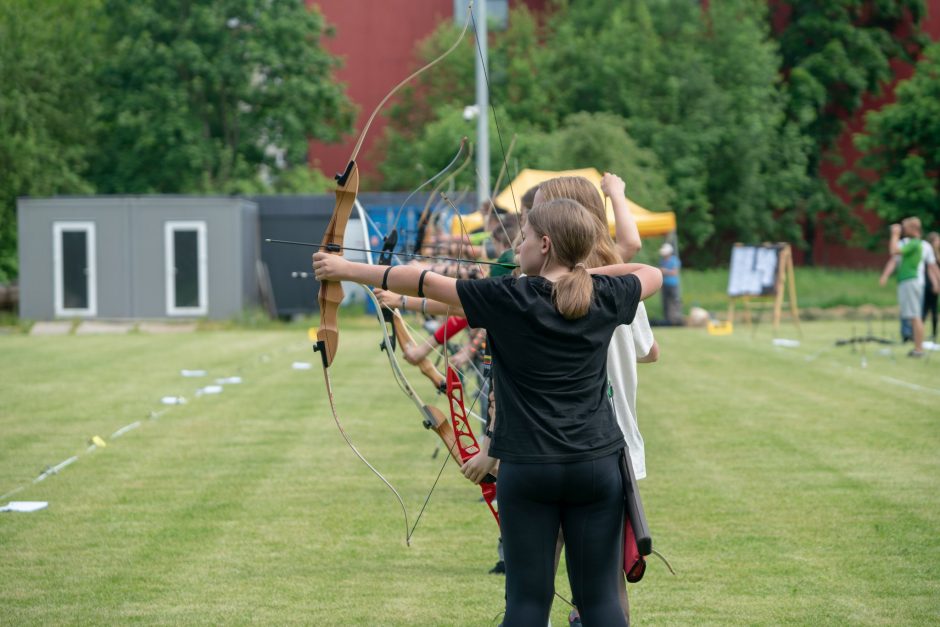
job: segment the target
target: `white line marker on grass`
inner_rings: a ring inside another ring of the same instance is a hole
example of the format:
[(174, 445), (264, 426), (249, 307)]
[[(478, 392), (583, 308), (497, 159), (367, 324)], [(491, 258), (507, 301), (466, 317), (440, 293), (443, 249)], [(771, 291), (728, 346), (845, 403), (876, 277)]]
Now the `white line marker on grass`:
[(912, 383), (886, 376), (881, 376), (882, 380), (891, 383), (917, 391), (929, 392), (935, 394), (940, 394), (940, 389), (931, 388)]
[(53, 474), (56, 474), (79, 459), (78, 456), (73, 456), (46, 470), (37, 477), (33, 482), (34, 484), (42, 481), (49, 476)]
[(0, 497), (0, 501), (5, 500), (9, 497), (23, 490), (25, 486), (21, 486), (1, 496)]
[(141, 421), (136, 421), (119, 429), (110, 435), (110, 439), (114, 439), (119, 437), (132, 430), (137, 428), (141, 426)]

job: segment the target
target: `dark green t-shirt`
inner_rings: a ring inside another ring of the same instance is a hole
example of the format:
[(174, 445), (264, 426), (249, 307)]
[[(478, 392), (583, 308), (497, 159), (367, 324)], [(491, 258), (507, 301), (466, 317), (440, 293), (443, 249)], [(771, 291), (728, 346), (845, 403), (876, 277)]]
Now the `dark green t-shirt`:
[(911, 238), (900, 243), (900, 261), (897, 272), (897, 279), (899, 283), (906, 280), (917, 279), (919, 275), (919, 269), (923, 259), (923, 251), (922, 240), (918, 238)]
[[(508, 275), (512, 273), (514, 269), (501, 266), (491, 266), (490, 277), (498, 277)], [(496, 260), (499, 263), (514, 263), (514, 254), (511, 248), (503, 252)]]

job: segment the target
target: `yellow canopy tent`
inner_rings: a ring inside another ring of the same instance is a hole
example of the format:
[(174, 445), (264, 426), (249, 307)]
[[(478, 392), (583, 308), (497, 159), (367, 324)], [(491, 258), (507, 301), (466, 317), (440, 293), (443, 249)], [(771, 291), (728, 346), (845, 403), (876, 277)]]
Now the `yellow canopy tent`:
[[(602, 174), (594, 168), (559, 171), (547, 171), (531, 169), (524, 169), (518, 175), (494, 200), (496, 205), (514, 212), (518, 210), (518, 204), (521, 197), (528, 189), (552, 178), (563, 176), (583, 176), (593, 183), (603, 198), (600, 188)], [(676, 220), (674, 212), (652, 212), (636, 204), (628, 198), (627, 201), (638, 227), (641, 237), (664, 235), (676, 229)], [(483, 219), (479, 211), (463, 216), (463, 225), (470, 233), (483, 227)], [(607, 212), (609, 228), (612, 236), (616, 233), (613, 209), (607, 201)], [(454, 220), (452, 231), (455, 235), (461, 232), (460, 221)]]

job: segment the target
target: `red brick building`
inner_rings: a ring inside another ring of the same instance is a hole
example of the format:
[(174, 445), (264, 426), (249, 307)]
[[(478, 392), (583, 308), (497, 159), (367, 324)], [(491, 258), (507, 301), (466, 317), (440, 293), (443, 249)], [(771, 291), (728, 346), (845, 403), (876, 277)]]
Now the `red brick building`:
[[(330, 52), (343, 58), (344, 65), (337, 73), (337, 78), (346, 84), (348, 96), (360, 109), (353, 128), (360, 129), (375, 106), (388, 91), (415, 67), (414, 45), (433, 31), (441, 21), (454, 19), (455, 0), (307, 0), (309, 6), (316, 5), (336, 32), (335, 37), (325, 40), (325, 46)], [(844, 162), (840, 167), (827, 162), (821, 170), (835, 191), (848, 201), (848, 195), (834, 183), (843, 172), (852, 166), (859, 156), (852, 143), (852, 134), (862, 130), (866, 111), (880, 107), (894, 100), (893, 83), (878, 98), (867, 98), (863, 109), (847, 119), (847, 128), (837, 142), (837, 149)], [(884, 255), (825, 241), (819, 231), (813, 245), (813, 257), (819, 265), (871, 267), (882, 263)], [(357, 138), (350, 137), (341, 144), (310, 143), (309, 162), (329, 175), (344, 168)], [(932, 40), (940, 40), (940, 0), (927, 0), (928, 9), (922, 28)], [(385, 121), (381, 115), (375, 121), (362, 149), (365, 155), (382, 133)], [(549, 0), (507, 0), (510, 7), (524, 4), (536, 12), (544, 10)], [(858, 210), (858, 214), (872, 231), (881, 227), (880, 220), (869, 212)], [(897, 80), (909, 77), (913, 71), (910, 65), (894, 63)], [(362, 171), (368, 175), (376, 172), (375, 163), (362, 163)], [(776, 11), (776, 26), (787, 17), (784, 9)]]
[[(455, 0), (307, 0), (308, 6), (316, 5), (335, 31), (335, 36), (325, 40), (325, 47), (333, 54), (343, 58), (343, 67), (336, 73), (338, 80), (346, 84), (348, 96), (360, 109), (353, 127), (357, 131), (362, 128), (375, 106), (395, 85), (416, 68), (415, 44), (431, 34), (442, 21), (454, 19)], [(341, 144), (310, 143), (309, 162), (329, 175), (344, 168), (357, 138), (349, 137)], [(369, 154), (369, 150), (382, 135), (385, 119), (380, 115), (375, 121), (363, 145), (361, 154)], [(548, 0), (508, 0), (509, 8), (524, 4), (534, 11), (543, 11)], [(361, 163), (361, 171), (365, 174), (373, 174), (377, 171), (374, 163)]]

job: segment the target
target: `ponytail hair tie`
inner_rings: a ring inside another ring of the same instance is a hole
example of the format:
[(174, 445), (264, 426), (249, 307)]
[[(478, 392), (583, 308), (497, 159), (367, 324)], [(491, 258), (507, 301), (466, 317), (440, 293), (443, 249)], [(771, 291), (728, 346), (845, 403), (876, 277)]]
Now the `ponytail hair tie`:
[(585, 270), (587, 270), (586, 265), (582, 262), (577, 262), (574, 267), (576, 268), (579, 267)]

